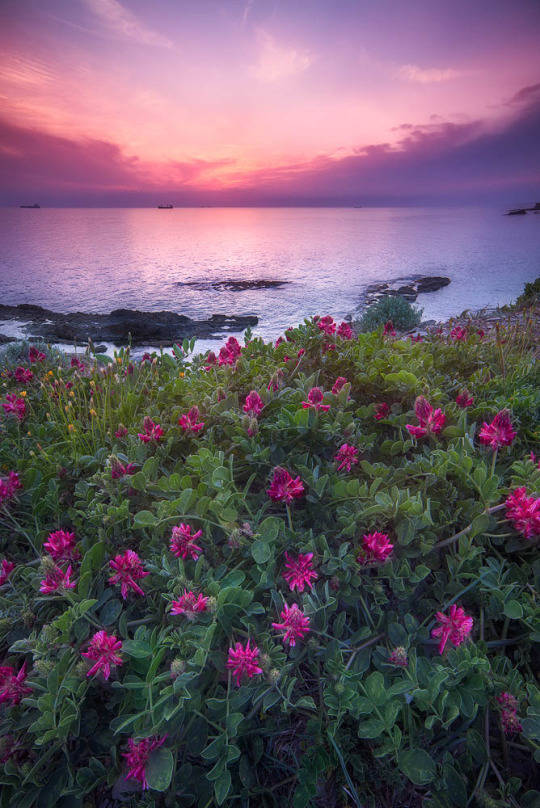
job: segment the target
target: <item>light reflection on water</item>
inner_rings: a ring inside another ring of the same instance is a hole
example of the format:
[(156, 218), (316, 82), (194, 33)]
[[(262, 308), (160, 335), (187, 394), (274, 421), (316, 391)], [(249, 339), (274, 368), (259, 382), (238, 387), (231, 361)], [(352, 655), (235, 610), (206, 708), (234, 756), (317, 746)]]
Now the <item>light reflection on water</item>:
[[(216, 313), (232, 314), (255, 313), (261, 320), (256, 332), (270, 338), (309, 315), (328, 313), (340, 318), (355, 308), (367, 283), (413, 274), (444, 274), (452, 278), (452, 284), (436, 293), (418, 297), (425, 317), (441, 319), (470, 308), (507, 303), (520, 293), (524, 283), (537, 277), (540, 264), (540, 216), (503, 217), (500, 210), (481, 208), (178, 208), (171, 211), (152, 209), (22, 209), (0, 209), (0, 301), (11, 304), (34, 303), (58, 311), (108, 311), (120, 307), (147, 310), (170, 309), (197, 319)], [(290, 284), (274, 289), (235, 292), (204, 286), (214, 279), (286, 279)], [(197, 287), (182, 284), (197, 281)]]

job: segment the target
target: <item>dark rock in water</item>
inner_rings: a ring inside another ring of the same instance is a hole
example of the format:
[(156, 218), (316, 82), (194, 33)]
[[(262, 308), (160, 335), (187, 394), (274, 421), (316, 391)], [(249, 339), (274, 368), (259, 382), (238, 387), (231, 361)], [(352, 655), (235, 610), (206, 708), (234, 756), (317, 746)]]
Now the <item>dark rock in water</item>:
[(94, 346), (94, 352), (97, 353), (106, 353), (107, 349), (107, 346), (103, 344), (98, 344), (100, 345)]
[(13, 337), (11, 337), (1, 334), (0, 335), (0, 345), (7, 344), (13, 342), (17, 340)]
[(212, 288), (217, 290), (221, 289), (236, 292), (272, 288), (277, 288), (290, 283), (290, 281), (265, 279), (248, 279), (244, 280), (230, 279), (224, 279), (220, 280), (208, 281), (202, 282), (198, 281), (180, 282), (177, 285), (194, 287), (202, 290)]
[(108, 314), (99, 314), (78, 312), (66, 314), (52, 312), (41, 307), (23, 304), (19, 306), (10, 306), (0, 305), (0, 319), (14, 319), (26, 321), (25, 330), (34, 337), (53, 342), (76, 343), (85, 343), (90, 338), (95, 342), (107, 341), (119, 345), (125, 344), (130, 338), (133, 345), (148, 345), (153, 346), (170, 345), (187, 337), (215, 337), (220, 330), (238, 332), (258, 324), (258, 317), (254, 315), (213, 315), (208, 320), (197, 321), (171, 311), (149, 312), (125, 309), (117, 309)]
[(442, 288), (450, 284), (450, 278), (443, 276), (432, 276), (423, 278), (417, 281), (416, 286), (417, 294), (437, 291)]

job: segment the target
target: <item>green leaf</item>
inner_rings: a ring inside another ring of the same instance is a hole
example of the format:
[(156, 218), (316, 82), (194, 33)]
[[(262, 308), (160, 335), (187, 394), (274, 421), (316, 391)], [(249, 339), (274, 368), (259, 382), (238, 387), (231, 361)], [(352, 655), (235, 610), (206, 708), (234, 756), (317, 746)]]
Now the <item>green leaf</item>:
[(214, 791), (217, 804), (222, 805), (228, 795), (231, 785), (231, 776), (229, 771), (225, 770), (215, 782), (214, 785)]
[(384, 704), (387, 699), (387, 690), (386, 690), (383, 676), (378, 670), (369, 675), (364, 684), (366, 692), (368, 696), (374, 704), (378, 706)]
[(112, 599), (105, 603), (99, 614), (99, 619), (103, 626), (110, 626), (116, 621), (122, 611), (122, 604), (120, 600), (116, 599)]
[(253, 544), (251, 548), (251, 553), (253, 558), (257, 564), (264, 564), (270, 559), (272, 554), (270, 546), (265, 542), (260, 540), (256, 540)]
[(145, 772), (147, 781), (150, 788), (161, 792), (166, 791), (171, 782), (174, 766), (174, 760), (171, 751), (165, 747), (160, 747), (152, 752), (146, 765)]
[(425, 785), (433, 781), (436, 775), (436, 764), (426, 751), (419, 749), (413, 749), (400, 752), (398, 760), (398, 764), (401, 771), (416, 785)]
[(362, 738), (371, 739), (377, 738), (383, 733), (385, 726), (382, 720), (375, 718), (373, 718), (359, 724), (358, 729), (358, 737)]
[(122, 646), (122, 651), (135, 658), (146, 658), (152, 654), (152, 649), (148, 643), (140, 640), (124, 640)]
[(154, 514), (147, 510), (142, 510), (137, 513), (134, 518), (134, 527), (148, 527), (155, 526), (157, 520)]
[(504, 605), (503, 611), (504, 615), (512, 619), (520, 619), (523, 615), (523, 610), (521, 604), (516, 600), (508, 600)]

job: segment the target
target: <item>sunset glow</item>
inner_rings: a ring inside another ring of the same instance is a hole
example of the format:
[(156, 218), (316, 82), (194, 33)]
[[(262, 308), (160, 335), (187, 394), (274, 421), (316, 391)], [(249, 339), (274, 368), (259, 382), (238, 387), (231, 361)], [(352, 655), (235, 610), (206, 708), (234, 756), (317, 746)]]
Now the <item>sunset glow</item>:
[(49, 204), (145, 204), (170, 197), (176, 203), (346, 202), (353, 200), (489, 197), (503, 193), (511, 200), (532, 195), (540, 177), (540, 48), (540, 5), (535, 2), (391, 2), (271, 2), (267, 0), (198, 0), (194, 2), (126, 0), (6, 0), (0, 10), (1, 64), (0, 169), (4, 177), (0, 202), (11, 205), (36, 194)]

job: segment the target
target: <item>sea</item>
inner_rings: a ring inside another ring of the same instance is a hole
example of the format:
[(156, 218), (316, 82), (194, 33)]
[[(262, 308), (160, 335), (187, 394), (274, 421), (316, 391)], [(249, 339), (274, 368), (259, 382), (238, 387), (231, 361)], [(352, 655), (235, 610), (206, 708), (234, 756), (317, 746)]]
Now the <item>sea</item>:
[[(316, 314), (330, 314), (339, 319), (356, 312), (370, 283), (417, 275), (447, 275), (452, 281), (446, 288), (417, 297), (425, 319), (444, 320), (463, 311), (505, 304), (518, 297), (524, 285), (540, 275), (540, 215), (506, 216), (496, 207), (217, 208), (130, 209), (46, 208), (34, 209), (0, 208), (0, 301), (6, 304), (34, 303), (55, 311), (107, 312), (119, 308), (174, 311), (200, 320), (215, 314), (254, 314), (260, 319), (254, 333), (268, 339), (276, 338), (286, 328)], [(219, 280), (274, 280), (287, 282), (279, 287), (236, 291), (212, 285)], [(0, 333), (9, 333), (10, 324), (0, 323)]]

